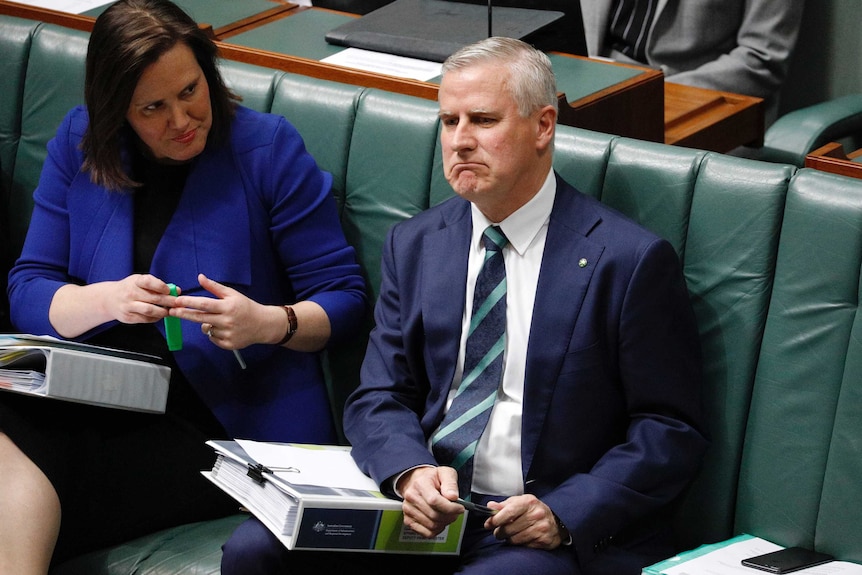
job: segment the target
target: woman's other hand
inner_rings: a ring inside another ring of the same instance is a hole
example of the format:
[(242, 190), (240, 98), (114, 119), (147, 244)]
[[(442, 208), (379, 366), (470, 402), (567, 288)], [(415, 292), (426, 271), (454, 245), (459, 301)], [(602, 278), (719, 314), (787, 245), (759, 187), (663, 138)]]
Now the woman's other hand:
[[(216, 297), (184, 296), (177, 297), (169, 315), (201, 324), (201, 329), (215, 345), (228, 350), (242, 349), (253, 344), (277, 344), (284, 339), (288, 325), (287, 314), (283, 306), (259, 304), (236, 290), (211, 279), (203, 274), (198, 274), (200, 286)], [(291, 338), (288, 347), (303, 351), (316, 351), (324, 346), (330, 335), (330, 324), (324, 310), (314, 302), (306, 301), (291, 305), (298, 319), (298, 329), (295, 337)]]
[(149, 274), (133, 274), (121, 280), (95, 283), (87, 285), (66, 284), (57, 290), (52, 300), (49, 315), (50, 321), (59, 334), (68, 338), (76, 337), (97, 326), (113, 320), (128, 324), (153, 323), (168, 316), (167, 308), (174, 304), (174, 297), (170, 295), (170, 289), (167, 283)]

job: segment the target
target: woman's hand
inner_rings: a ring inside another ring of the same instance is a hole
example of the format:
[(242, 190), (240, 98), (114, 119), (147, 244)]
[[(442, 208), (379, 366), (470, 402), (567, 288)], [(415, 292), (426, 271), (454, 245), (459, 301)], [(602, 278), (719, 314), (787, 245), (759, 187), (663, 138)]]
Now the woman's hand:
[(170, 288), (164, 281), (148, 274), (135, 274), (116, 282), (110, 282), (106, 285), (113, 284), (113, 289), (108, 290), (104, 299), (104, 304), (111, 318), (126, 324), (153, 323), (167, 316), (169, 307), (173, 304), (174, 297), (170, 295)]
[(203, 274), (198, 274), (200, 286), (215, 296), (214, 298), (198, 296), (177, 296), (169, 315), (201, 324), (202, 332), (206, 334), (215, 345), (228, 350), (241, 349), (256, 343), (276, 343), (284, 335), (279, 333), (285, 320), (285, 313), (276, 307), (259, 304), (236, 290), (210, 279)]
[(76, 337), (97, 326), (113, 320), (128, 324), (153, 323), (167, 316), (169, 307), (175, 302), (167, 283), (149, 274), (135, 274), (118, 281), (110, 281), (84, 285), (67, 284), (57, 290), (52, 300), (48, 318), (59, 334), (68, 338)]
[[(216, 346), (229, 350), (239, 350), (254, 344), (278, 344), (285, 336), (288, 326), (287, 313), (282, 305), (263, 305), (235, 290), (211, 279), (200, 273), (198, 279), (201, 286), (216, 297), (178, 296), (171, 304), (169, 315), (201, 324), (201, 329)], [(291, 305), (298, 319), (298, 330), (286, 346), (297, 351), (318, 351), (324, 347), (331, 333), (331, 328), (327, 314), (320, 305), (311, 301), (304, 301)]]

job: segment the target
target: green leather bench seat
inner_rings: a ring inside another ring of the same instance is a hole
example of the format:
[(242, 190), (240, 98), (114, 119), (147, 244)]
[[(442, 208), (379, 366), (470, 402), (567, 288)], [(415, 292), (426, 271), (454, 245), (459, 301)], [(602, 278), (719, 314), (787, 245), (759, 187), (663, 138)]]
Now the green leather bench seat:
[[(844, 560), (862, 562), (862, 505), (862, 386), (862, 323), (857, 319), (862, 263), (862, 181), (776, 163), (769, 163), (640, 141), (559, 126), (554, 167), (579, 189), (622, 211), (668, 239), (680, 254), (698, 322), (705, 365), (705, 398), (712, 444), (702, 470), (677, 510), (676, 523), (680, 546), (687, 548), (747, 531), (785, 545), (815, 546)], [(228, 81), (250, 107), (283, 115), (296, 125), (319, 164), (334, 175), (333, 189), (347, 238), (355, 247), (373, 298), (378, 293), (380, 249), (389, 226), (453, 195), (442, 173), (435, 102), (235, 63), (226, 62), (222, 68)], [(20, 247), (47, 142), (66, 110), (80, 101), (86, 34), (0, 15), (0, 161), (10, 197), (0, 218), (14, 232), (12, 244)], [(60, 575), (217, 573), (221, 545), (242, 515), (211, 522), (178, 527), (75, 559), (55, 570)], [(344, 398), (354, 387), (366, 339), (363, 334), (348, 346), (327, 352), (325, 361), (334, 413), (339, 417)]]
[(156, 575), (176, 574), (191, 575), (216, 575), (220, 574), (221, 545), (239, 524), (248, 518), (242, 514), (221, 519), (185, 525), (148, 535), (112, 549), (90, 553), (66, 562), (52, 570), (51, 575), (90, 575), (113, 574)]

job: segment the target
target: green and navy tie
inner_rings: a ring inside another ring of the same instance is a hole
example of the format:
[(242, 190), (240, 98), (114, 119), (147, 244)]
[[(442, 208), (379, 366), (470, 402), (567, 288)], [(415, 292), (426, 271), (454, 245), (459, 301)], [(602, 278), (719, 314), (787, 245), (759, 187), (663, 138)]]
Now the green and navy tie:
[(458, 471), (459, 490), (462, 496), (469, 497), (472, 481), (473, 458), (477, 444), (488, 421), (502, 378), (506, 320), (506, 275), (502, 249), (509, 242), (498, 226), (489, 226), (485, 231), (482, 238), (485, 248), (485, 258), (477, 279), (473, 302), (473, 310), (466, 346), (462, 381), (451, 404), (440, 426), (432, 438), (432, 450), (438, 463), (451, 466)]

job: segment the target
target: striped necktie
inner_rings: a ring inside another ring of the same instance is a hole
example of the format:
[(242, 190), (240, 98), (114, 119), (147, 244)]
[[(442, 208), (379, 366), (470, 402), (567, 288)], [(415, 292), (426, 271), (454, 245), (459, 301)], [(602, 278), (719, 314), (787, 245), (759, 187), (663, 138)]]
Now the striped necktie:
[(617, 0), (612, 10), (609, 34), (613, 47), (633, 59), (643, 63), (647, 63), (646, 52), (646, 41), (658, 0)]
[(498, 226), (489, 226), (485, 231), (482, 238), (485, 248), (485, 258), (477, 279), (473, 302), (473, 309), (466, 346), (462, 381), (450, 406), (439, 428), (432, 437), (432, 450), (438, 463), (451, 466), (458, 471), (459, 492), (465, 497), (469, 497), (472, 481), (473, 457), (477, 443), (487, 423), (502, 378), (503, 354), (505, 347), (506, 307), (506, 277), (502, 249), (509, 242)]

